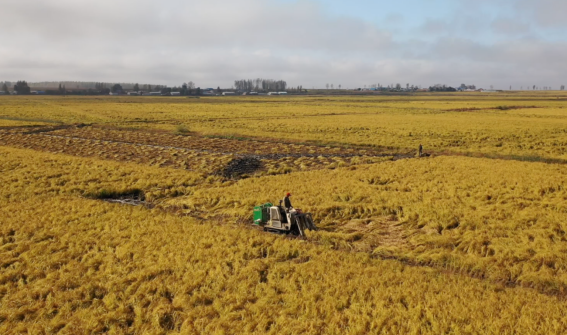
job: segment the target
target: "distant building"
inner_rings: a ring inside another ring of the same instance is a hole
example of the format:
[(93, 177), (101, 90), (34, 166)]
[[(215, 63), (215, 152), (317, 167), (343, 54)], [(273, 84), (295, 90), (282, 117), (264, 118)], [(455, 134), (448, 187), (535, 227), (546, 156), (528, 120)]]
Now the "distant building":
[(173, 96), (180, 96), (181, 95), (180, 92), (171, 92), (170, 95)]
[(139, 92), (128, 92), (127, 95), (130, 96), (136, 96), (140, 95)]
[(235, 95), (235, 92), (223, 92), (222, 95), (225, 96), (231, 95)]
[(147, 95), (154, 96), (160, 96), (162, 95), (161, 92), (149, 92), (149, 94)]

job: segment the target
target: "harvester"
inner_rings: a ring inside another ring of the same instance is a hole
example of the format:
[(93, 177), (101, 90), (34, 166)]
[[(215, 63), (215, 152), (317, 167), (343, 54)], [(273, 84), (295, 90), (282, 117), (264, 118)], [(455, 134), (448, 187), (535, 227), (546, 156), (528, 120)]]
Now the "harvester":
[(282, 205), (281, 207), (281, 201), (279, 206), (275, 206), (271, 203), (267, 203), (260, 206), (254, 207), (254, 224), (258, 225), (263, 227), (264, 231), (274, 232), (275, 233), (290, 234), (301, 236), (305, 236), (305, 229), (318, 230), (313, 221), (311, 213), (304, 213), (299, 209), (286, 210)]

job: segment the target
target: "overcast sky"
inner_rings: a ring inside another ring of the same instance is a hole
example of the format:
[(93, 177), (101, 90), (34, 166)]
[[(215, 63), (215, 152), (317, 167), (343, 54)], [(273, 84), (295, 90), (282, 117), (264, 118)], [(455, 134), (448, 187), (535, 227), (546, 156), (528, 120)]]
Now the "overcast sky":
[(0, 80), (57, 81), (67, 80), (86, 81), (129, 82), (176, 85), (192, 80), (200, 87), (230, 87), (235, 79), (256, 78), (284, 79), (292, 86), (324, 87), (326, 83), (352, 88), (375, 84), (387, 85), (396, 83), (428, 86), (438, 83), (451, 85), (474, 84), (480, 87), (515, 88), (531, 85), (558, 87), (567, 83), (567, 0), (561, 0), (323, 0), (167, 0), (20, 0), (0, 3)]

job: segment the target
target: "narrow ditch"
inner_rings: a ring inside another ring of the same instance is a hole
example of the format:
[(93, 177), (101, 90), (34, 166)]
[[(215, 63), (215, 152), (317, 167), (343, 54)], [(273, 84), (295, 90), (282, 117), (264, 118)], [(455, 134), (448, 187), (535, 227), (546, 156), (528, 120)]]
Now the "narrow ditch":
[(110, 203), (116, 203), (124, 205), (137, 206), (143, 206), (147, 208), (154, 208), (155, 206), (153, 203), (145, 201), (147, 200), (143, 191), (139, 189), (129, 189), (120, 191), (104, 189), (96, 192), (87, 193), (82, 196), (89, 199), (98, 200)]

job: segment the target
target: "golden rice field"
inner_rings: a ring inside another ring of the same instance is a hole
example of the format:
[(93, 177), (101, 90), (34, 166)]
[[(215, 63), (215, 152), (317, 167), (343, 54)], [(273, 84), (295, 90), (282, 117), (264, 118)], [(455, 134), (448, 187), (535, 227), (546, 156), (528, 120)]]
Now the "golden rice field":
[[(530, 93), (511, 92), (494, 94), (427, 94), (414, 96), (169, 98), (162, 97), (0, 97), (0, 334), (563, 334), (567, 332), (567, 146), (567, 94), (558, 92)], [(267, 233), (252, 224), (252, 207), (265, 202), (276, 202), (287, 192), (292, 192), (294, 205), (312, 213), (320, 231), (310, 232), (305, 239)], [(429, 156), (414, 157), (420, 142)], [(122, 197), (136, 197), (131, 203), (121, 202)]]

